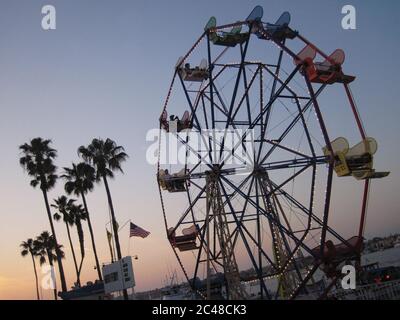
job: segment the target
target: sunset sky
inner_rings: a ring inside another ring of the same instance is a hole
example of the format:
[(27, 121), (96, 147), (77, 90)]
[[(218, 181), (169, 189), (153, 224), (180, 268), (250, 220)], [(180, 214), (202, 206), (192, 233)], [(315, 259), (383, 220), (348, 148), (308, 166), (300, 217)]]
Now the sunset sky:
[[(399, 147), (400, 127), (399, 88), (400, 46), (398, 42), (400, 1), (357, 0), (345, 1), (296, 0), (240, 1), (196, 1), (172, 0), (168, 1), (126, 0), (29, 0), (1, 0), (0, 5), (0, 99), (1, 171), (0, 190), (2, 206), (0, 212), (0, 299), (35, 299), (35, 293), (31, 260), (20, 256), (19, 243), (50, 229), (40, 191), (29, 186), (29, 181), (19, 164), (19, 145), (37, 136), (52, 139), (54, 148), (58, 150), (57, 167), (62, 168), (78, 160), (77, 148), (90, 142), (93, 137), (111, 138), (126, 149), (130, 159), (124, 164), (124, 175), (118, 174), (110, 184), (118, 220), (121, 226), (129, 219), (152, 233), (147, 239), (134, 238), (129, 242), (127, 226), (120, 233), (123, 255), (138, 255), (139, 259), (133, 261), (138, 291), (160, 287), (168, 272), (179, 268), (165, 235), (154, 167), (146, 163), (145, 153), (148, 145), (145, 140), (146, 132), (158, 126), (158, 119), (177, 58), (186, 52), (200, 35), (209, 17), (215, 14), (223, 24), (245, 18), (256, 4), (264, 7), (264, 20), (273, 22), (284, 10), (292, 13), (291, 26), (329, 52), (342, 47), (347, 55), (345, 67), (358, 77), (352, 88), (369, 135), (377, 139), (379, 148), (375, 163), (377, 168), (391, 171), (389, 178), (372, 183), (366, 231), (366, 237), (400, 232), (400, 198)], [(101, 262), (110, 261), (105, 229), (108, 218), (107, 200), (104, 187), (101, 183), (87, 198)], [(57, 11), (57, 30), (44, 32), (41, 27), (41, 7), (47, 4), (53, 4)], [(342, 30), (341, 25), (341, 7), (346, 4), (353, 4), (357, 10), (357, 30)], [(95, 279), (94, 264), (87, 231), (86, 242), (88, 260), (83, 271), (83, 282)], [(59, 241), (64, 245), (67, 256), (70, 255), (64, 224), (56, 223)], [(348, 233), (348, 216), (344, 213), (334, 221), (337, 227)], [(65, 261), (68, 285), (73, 283), (73, 264), (70, 258)], [(50, 200), (64, 193), (61, 181), (49, 194)], [(347, 199), (345, 204), (350, 215), (353, 203)], [(341, 124), (340, 115), (333, 115), (332, 121)], [(52, 291), (44, 292), (44, 297), (52, 299)]]

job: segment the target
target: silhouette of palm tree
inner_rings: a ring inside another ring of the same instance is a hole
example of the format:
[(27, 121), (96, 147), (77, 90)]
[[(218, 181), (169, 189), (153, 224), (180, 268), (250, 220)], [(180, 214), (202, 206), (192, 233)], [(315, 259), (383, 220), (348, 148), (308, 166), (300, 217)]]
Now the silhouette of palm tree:
[[(57, 245), (57, 244), (53, 235), (50, 235), (48, 231), (43, 231), (36, 239), (34, 242), (34, 246), (37, 253), (40, 257), (40, 264), (42, 265), (47, 262), (50, 264), (52, 270), (54, 270), (54, 262), (58, 261), (60, 257), (62, 260), (65, 255), (62, 249), (62, 245)], [(54, 296), (55, 300), (58, 300), (57, 291), (55, 280), (53, 284)]]
[(75, 270), (77, 275), (77, 283), (79, 287), (81, 285), (80, 281), (79, 270), (78, 266), (75, 252), (72, 240), (70, 231), (70, 227), (74, 226), (74, 218), (71, 212), (71, 207), (76, 200), (72, 199), (68, 199), (65, 195), (54, 199), (54, 203), (50, 206), (58, 210), (53, 216), (54, 220), (58, 221), (62, 220), (66, 225), (67, 233), (73, 258)]
[(35, 257), (39, 255), (38, 254), (36, 248), (35, 248), (33, 239), (30, 238), (25, 241), (23, 241), (20, 245), (21, 249), (21, 254), (24, 258), (25, 257), (29, 254), (31, 255), (34, 271), (34, 272), (36, 287), (37, 300), (40, 300), (39, 289), (38, 279), (36, 265), (35, 261)]
[(96, 172), (94, 168), (90, 165), (86, 163), (82, 162), (78, 164), (72, 163), (72, 168), (64, 167), (64, 173), (61, 177), (66, 180), (64, 188), (67, 194), (74, 194), (82, 198), (83, 205), (87, 215), (87, 220), (92, 244), (93, 252), (95, 257), (96, 267), (98, 275), (99, 280), (102, 280), (101, 270), (99, 262), (97, 253), (95, 240), (89, 212), (86, 200), (86, 194), (94, 189), (94, 183), (96, 180)]
[(73, 222), (77, 229), (78, 237), (80, 245), (81, 259), (81, 261), (78, 270), (78, 276), (80, 276), (85, 256), (84, 239), (84, 234), (82, 226), (82, 221), (86, 221), (87, 219), (87, 214), (85, 210), (82, 206), (83, 205), (78, 205), (72, 204), (70, 208), (70, 213), (73, 220)]
[[(50, 147), (51, 140), (45, 140), (39, 137), (31, 140), (30, 143), (25, 143), (19, 147), (23, 155), (19, 161), (21, 165), (32, 179), (29, 184), (34, 188), (39, 186), (42, 192), (44, 199), (47, 213), (54, 241), (58, 244), (57, 240), (49, 203), (47, 193), (50, 189), (54, 187), (57, 179), (56, 171), (57, 167), (52, 163), (57, 156), (57, 151)], [(62, 291), (67, 291), (67, 288), (64, 271), (62, 263), (62, 256), (60, 251), (59, 253), (59, 246), (57, 244), (56, 251), (58, 264), (62, 289)]]
[(113, 228), (115, 239), (118, 259), (122, 258), (119, 240), (114, 208), (108, 182), (108, 178), (114, 178), (114, 171), (118, 170), (123, 173), (121, 165), (127, 159), (128, 155), (124, 152), (124, 148), (118, 145), (112, 140), (108, 138), (105, 141), (101, 139), (93, 139), (91, 143), (86, 147), (83, 146), (79, 147), (78, 152), (83, 159), (88, 163), (94, 166), (96, 170), (97, 181), (102, 180), (105, 186), (109, 206), (111, 213)]
[[(118, 233), (118, 225), (115, 216), (115, 212), (108, 182), (108, 178), (114, 178), (114, 171), (119, 171), (123, 173), (121, 165), (128, 157), (123, 147), (118, 145), (112, 140), (108, 138), (105, 140), (95, 138), (87, 147), (83, 146), (79, 147), (78, 154), (83, 158), (85, 162), (93, 166), (96, 170), (96, 175), (97, 181), (103, 181), (106, 190), (109, 207), (110, 210), (118, 260), (122, 260), (122, 257)], [(124, 299), (127, 300), (128, 298), (127, 290), (123, 290)]]

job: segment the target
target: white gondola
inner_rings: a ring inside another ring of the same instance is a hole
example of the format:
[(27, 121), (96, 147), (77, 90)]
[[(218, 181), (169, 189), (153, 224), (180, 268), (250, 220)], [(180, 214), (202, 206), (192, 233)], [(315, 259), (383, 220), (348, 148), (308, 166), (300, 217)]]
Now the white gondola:
[(173, 174), (169, 174), (168, 170), (160, 169), (158, 177), (159, 182), (162, 189), (172, 193), (179, 192), (185, 192), (186, 190), (186, 180), (185, 176), (186, 174), (185, 169), (183, 169), (177, 173)]
[(171, 244), (181, 252), (194, 250), (199, 248), (198, 247), (196, 241), (198, 234), (197, 226), (193, 225), (192, 227), (188, 228), (182, 230), (182, 235), (178, 236), (176, 236), (176, 234), (173, 227), (168, 230), (168, 237)]
[(195, 67), (191, 67), (189, 63), (185, 63), (183, 66), (182, 58), (181, 57), (178, 61), (177, 68), (180, 75), (184, 81), (198, 82), (202, 82), (208, 79), (209, 75), (208, 64), (206, 59), (202, 59), (200, 65)]
[(191, 129), (192, 127), (190, 119), (190, 115), (188, 111), (185, 111), (181, 119), (173, 115), (171, 115), (168, 119), (168, 115), (167, 111), (163, 111), (163, 112), (160, 118), (160, 122), (161, 128), (167, 132), (172, 133), (176, 133)]

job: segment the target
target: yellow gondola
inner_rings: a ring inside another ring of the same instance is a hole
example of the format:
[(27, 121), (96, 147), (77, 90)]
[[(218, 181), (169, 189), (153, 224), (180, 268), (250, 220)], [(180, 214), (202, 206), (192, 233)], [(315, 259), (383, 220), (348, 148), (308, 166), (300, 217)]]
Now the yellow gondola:
[[(334, 169), (339, 177), (348, 176), (352, 176), (359, 180), (382, 178), (388, 176), (391, 172), (376, 172), (373, 166), (373, 157), (377, 150), (377, 143), (375, 139), (369, 137), (359, 143), (351, 148), (350, 149), (347, 139), (340, 137), (331, 142), (332, 149), (335, 159)], [(326, 156), (330, 155), (329, 147), (324, 147), (323, 151)]]

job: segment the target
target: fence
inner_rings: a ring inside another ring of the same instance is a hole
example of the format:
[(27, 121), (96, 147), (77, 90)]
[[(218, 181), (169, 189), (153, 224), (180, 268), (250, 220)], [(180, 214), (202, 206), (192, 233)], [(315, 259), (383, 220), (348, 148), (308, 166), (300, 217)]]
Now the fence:
[(360, 286), (353, 290), (345, 290), (341, 289), (333, 293), (333, 297), (334, 297), (340, 300), (400, 300), (400, 279), (387, 282), (377, 284), (373, 284)]

